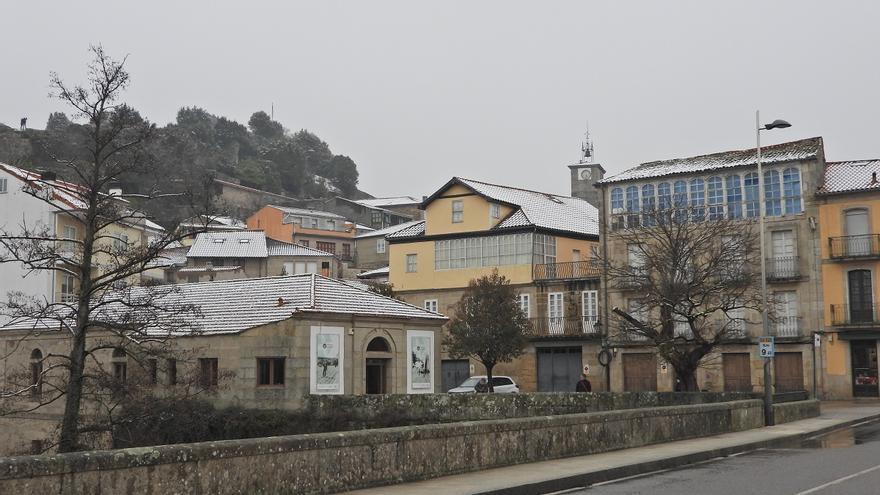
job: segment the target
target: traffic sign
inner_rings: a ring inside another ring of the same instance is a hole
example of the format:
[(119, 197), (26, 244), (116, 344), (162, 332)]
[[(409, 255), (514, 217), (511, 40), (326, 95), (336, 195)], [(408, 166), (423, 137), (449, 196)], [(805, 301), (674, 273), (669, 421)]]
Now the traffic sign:
[(814, 345), (817, 349), (818, 348), (821, 346), (821, 335), (817, 333), (815, 333), (814, 336)]
[(584, 364), (583, 368), (583, 372), (585, 375), (589, 375), (590, 373), (590, 368), (589, 364)]
[(765, 336), (759, 338), (759, 353), (760, 357), (765, 358), (770, 358), (774, 357), (775, 353), (775, 340), (773, 336)]

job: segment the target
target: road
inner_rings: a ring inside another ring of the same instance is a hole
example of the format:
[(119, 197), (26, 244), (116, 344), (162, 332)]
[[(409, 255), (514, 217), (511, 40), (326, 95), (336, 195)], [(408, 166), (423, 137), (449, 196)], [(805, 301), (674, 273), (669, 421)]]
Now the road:
[(601, 495), (607, 494), (694, 495), (734, 494), (739, 495), (760, 494), (787, 495), (880, 494), (880, 421), (837, 431), (784, 448), (759, 450), (676, 469), (598, 484), (583, 489), (561, 492), (566, 494)]

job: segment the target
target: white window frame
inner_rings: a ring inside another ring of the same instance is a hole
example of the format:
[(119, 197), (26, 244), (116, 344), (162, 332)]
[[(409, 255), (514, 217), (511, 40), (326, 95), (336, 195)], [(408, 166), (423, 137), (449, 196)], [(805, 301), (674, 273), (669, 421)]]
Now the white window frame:
[(406, 254), (405, 261), (405, 271), (408, 273), (416, 273), (418, 269), (418, 261), (417, 254), (412, 253)]
[(582, 323), (584, 333), (595, 333), (595, 326), (599, 319), (599, 309), (598, 290), (586, 290), (581, 292)]
[(64, 273), (61, 276), (61, 283), (60, 294), (61, 302), (66, 303), (71, 303), (76, 301), (76, 278), (72, 275)]
[(436, 299), (426, 299), (428, 300), (424, 300), (423, 307), (427, 310), (436, 313), (438, 312), (438, 300)]
[[(552, 292), (548, 294), (547, 314), (549, 334), (564, 334), (564, 314), (565, 310), (564, 297), (564, 292)], [(558, 305), (553, 302), (558, 301)]]
[(518, 303), (520, 308), (523, 312), (527, 319), (531, 317), (530, 294), (526, 293), (522, 293), (518, 295)]
[(490, 218), (495, 219), (499, 219), (501, 215), (500, 210), (500, 205), (496, 203), (491, 203), (490, 206)]
[(463, 200), (454, 200), (451, 202), (452, 212), (452, 223), (463, 223)]
[(385, 253), (386, 251), (386, 239), (383, 237), (379, 237), (376, 242), (376, 253), (381, 254)]
[(0, 177), (0, 194), (4, 194), (7, 193), (8, 189), (8, 182), (7, 178), (3, 177)]

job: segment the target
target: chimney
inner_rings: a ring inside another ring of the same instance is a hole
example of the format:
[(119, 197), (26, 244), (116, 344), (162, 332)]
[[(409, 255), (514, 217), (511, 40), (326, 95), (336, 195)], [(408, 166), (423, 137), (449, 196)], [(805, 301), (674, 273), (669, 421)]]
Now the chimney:
[(52, 181), (57, 180), (57, 176), (55, 172), (49, 171), (40, 171), (38, 172), (40, 176), (42, 181)]
[(121, 183), (115, 181), (110, 183), (108, 193), (111, 196), (122, 196), (123, 191)]
[(877, 172), (872, 172), (871, 186), (872, 185), (876, 185), (878, 182), (877, 176)]

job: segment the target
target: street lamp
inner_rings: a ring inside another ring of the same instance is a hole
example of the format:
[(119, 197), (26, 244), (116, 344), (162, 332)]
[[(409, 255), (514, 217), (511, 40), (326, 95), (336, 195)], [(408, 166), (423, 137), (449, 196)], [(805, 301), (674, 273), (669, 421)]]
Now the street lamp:
[[(762, 166), (760, 137), (763, 130), (781, 129), (791, 127), (789, 122), (778, 119), (761, 127), (759, 111), (756, 111), (756, 146), (759, 189), (759, 231), (761, 274), (762, 308), (762, 323), (763, 335), (769, 336), (767, 284), (765, 249), (765, 235), (764, 228), (766, 201), (764, 187), (764, 178)], [(772, 391), (770, 366), (771, 358), (766, 356), (763, 365), (764, 393), (764, 407), (765, 425), (770, 426), (775, 423), (772, 406)]]

